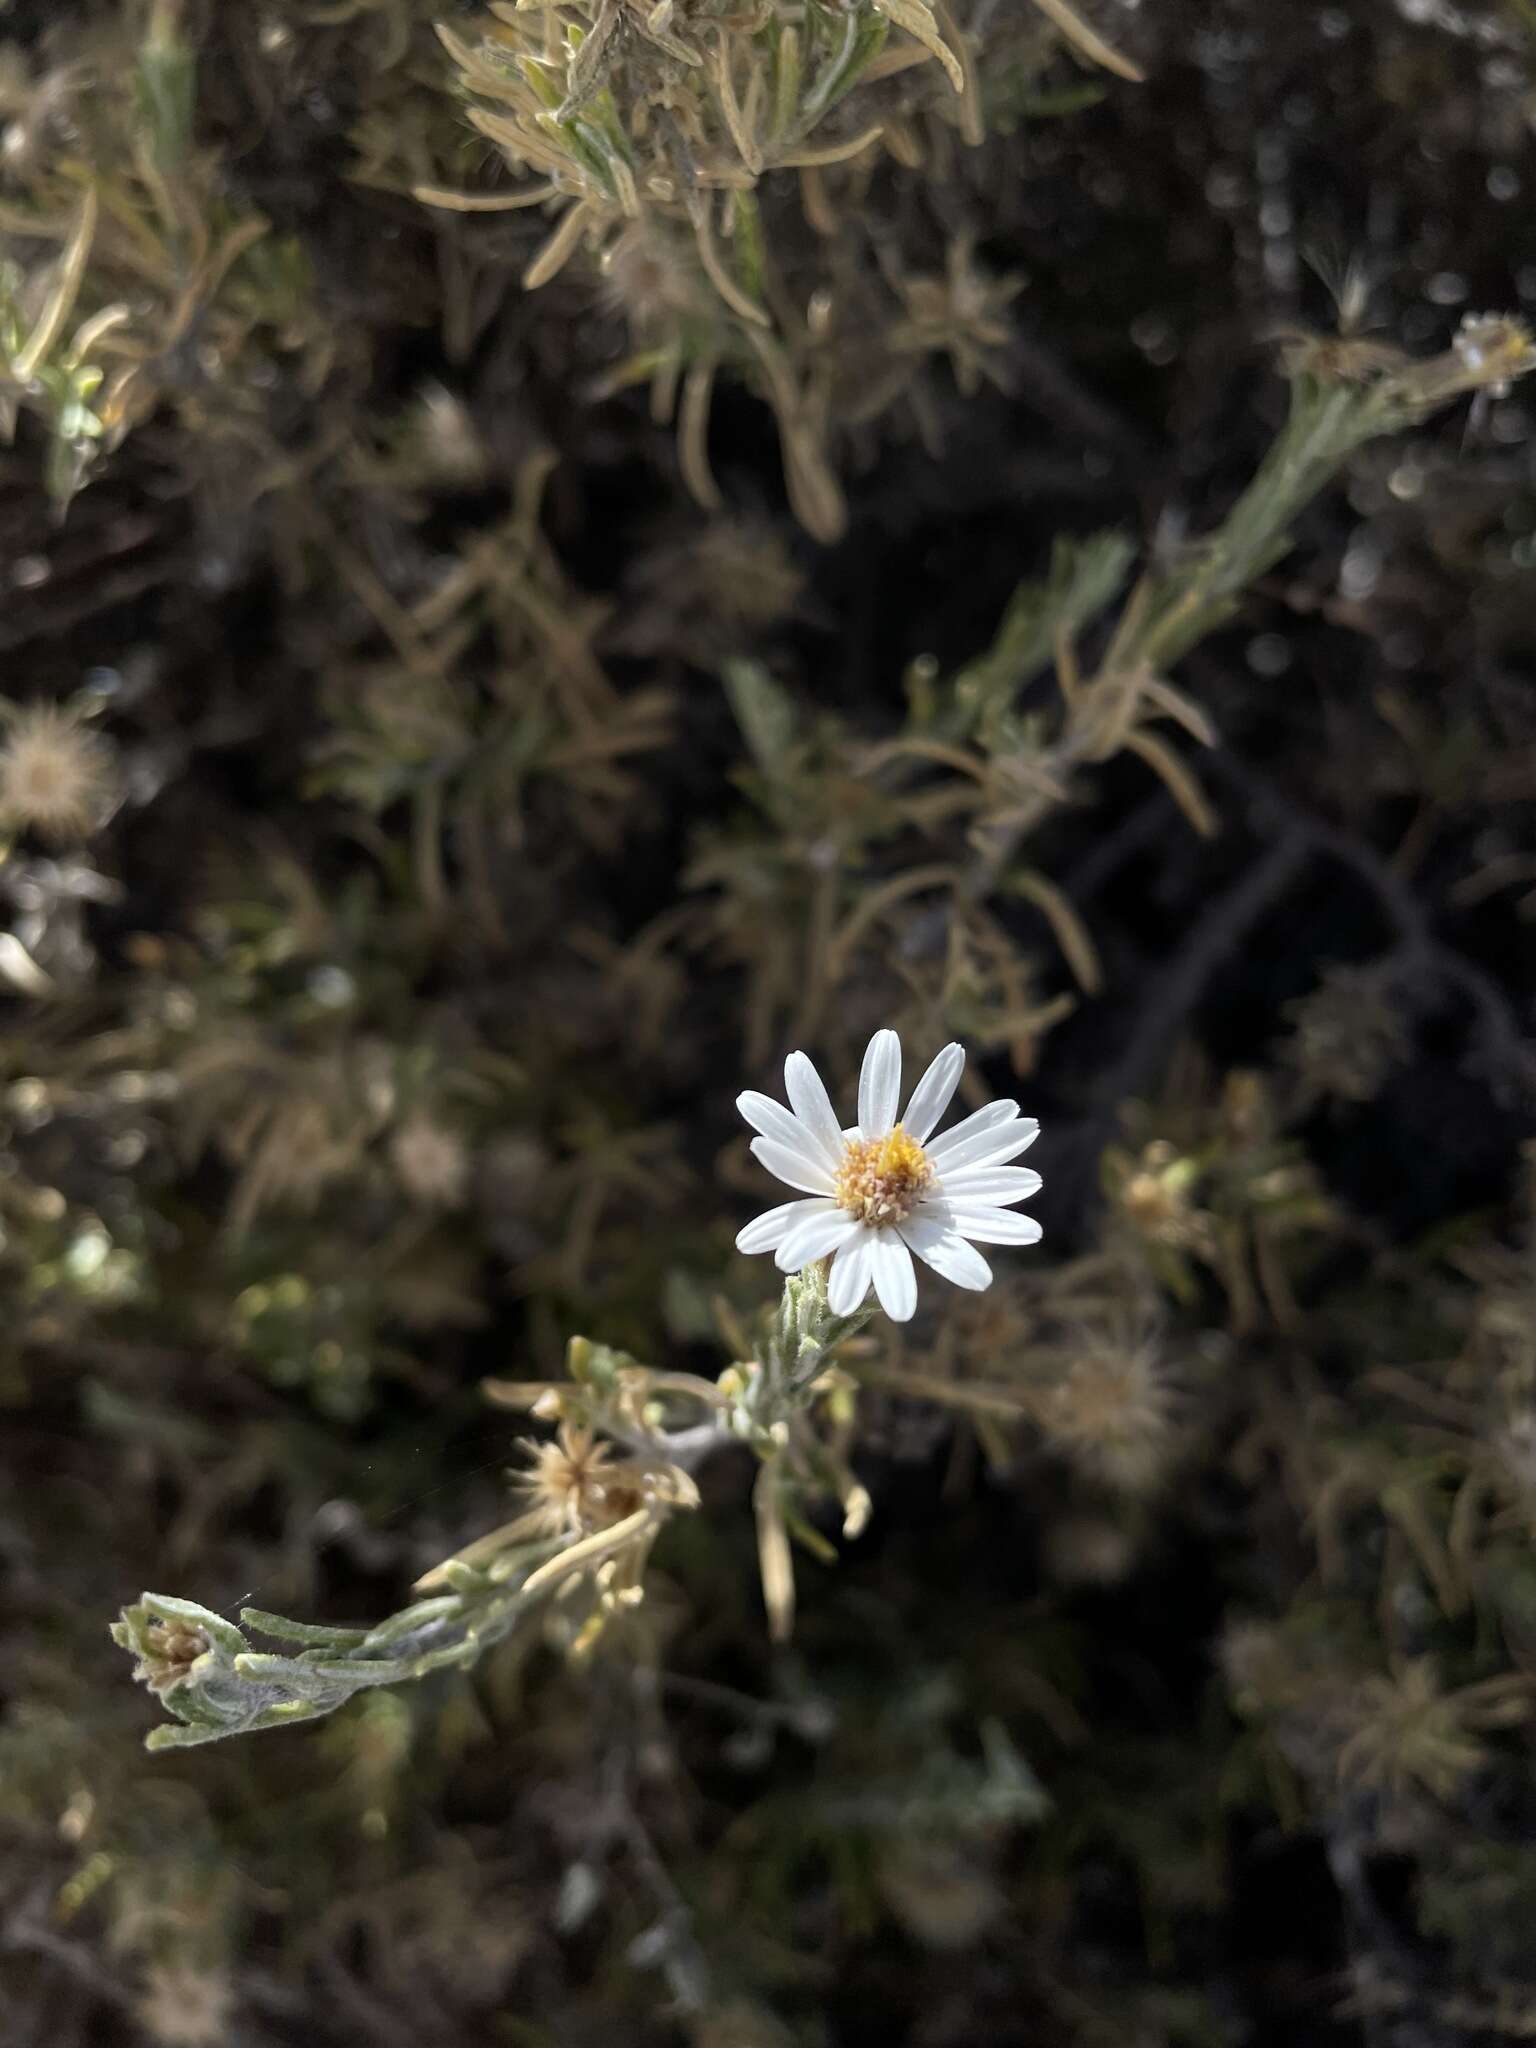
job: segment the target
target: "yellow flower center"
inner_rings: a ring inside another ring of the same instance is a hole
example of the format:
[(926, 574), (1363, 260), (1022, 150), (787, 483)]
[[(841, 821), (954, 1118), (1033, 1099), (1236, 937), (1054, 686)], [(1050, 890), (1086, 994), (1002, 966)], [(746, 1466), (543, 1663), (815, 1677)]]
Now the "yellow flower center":
[(933, 1169), (921, 1147), (898, 1124), (884, 1138), (848, 1140), (835, 1182), (835, 1198), (839, 1206), (874, 1227), (897, 1224), (909, 1216), (933, 1181)]

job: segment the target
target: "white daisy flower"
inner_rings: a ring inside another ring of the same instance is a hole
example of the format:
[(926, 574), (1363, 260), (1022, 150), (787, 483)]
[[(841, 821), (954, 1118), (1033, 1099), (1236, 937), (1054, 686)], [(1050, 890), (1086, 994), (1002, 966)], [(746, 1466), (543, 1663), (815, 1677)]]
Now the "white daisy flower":
[(789, 1108), (752, 1090), (738, 1097), (738, 1109), (758, 1133), (750, 1150), (773, 1175), (809, 1197), (768, 1210), (743, 1229), (735, 1240), (742, 1253), (774, 1251), (778, 1268), (790, 1274), (829, 1254), (828, 1301), (834, 1313), (847, 1316), (860, 1306), (872, 1285), (881, 1306), (896, 1322), (911, 1319), (917, 1301), (913, 1254), (961, 1288), (984, 1290), (994, 1276), (974, 1243), (1031, 1245), (1041, 1237), (1041, 1225), (1009, 1208), (1041, 1187), (1038, 1173), (1010, 1165), (1038, 1136), (1038, 1121), (1020, 1117), (1016, 1101), (994, 1101), (935, 1138), (931, 1135), (955, 1093), (966, 1058), (960, 1044), (950, 1044), (931, 1062), (898, 1120), (902, 1058), (899, 1036), (888, 1028), (875, 1034), (866, 1051), (860, 1076), (857, 1125), (841, 1128), (817, 1069), (803, 1052), (793, 1052), (784, 1065)]

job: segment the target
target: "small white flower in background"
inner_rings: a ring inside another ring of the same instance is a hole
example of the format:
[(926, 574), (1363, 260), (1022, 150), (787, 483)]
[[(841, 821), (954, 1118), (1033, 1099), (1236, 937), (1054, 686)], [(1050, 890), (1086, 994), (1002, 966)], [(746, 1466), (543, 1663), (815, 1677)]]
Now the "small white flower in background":
[(1039, 1135), (1037, 1120), (1020, 1117), (1016, 1101), (994, 1101), (935, 1138), (931, 1135), (956, 1091), (966, 1058), (959, 1044), (950, 1044), (930, 1063), (898, 1122), (902, 1056), (896, 1032), (878, 1031), (867, 1048), (860, 1076), (857, 1125), (843, 1129), (813, 1063), (802, 1051), (790, 1054), (784, 1072), (790, 1108), (751, 1090), (738, 1097), (738, 1109), (758, 1133), (751, 1151), (777, 1178), (809, 1197), (766, 1211), (738, 1234), (736, 1247), (747, 1254), (774, 1250), (778, 1267), (790, 1274), (829, 1254), (828, 1303), (836, 1315), (851, 1314), (873, 1288), (884, 1311), (896, 1322), (911, 1319), (917, 1301), (913, 1253), (953, 1284), (977, 1291), (989, 1286), (993, 1273), (973, 1242), (1028, 1245), (1041, 1238), (1041, 1226), (1010, 1208), (1042, 1185), (1037, 1172), (1008, 1165)]

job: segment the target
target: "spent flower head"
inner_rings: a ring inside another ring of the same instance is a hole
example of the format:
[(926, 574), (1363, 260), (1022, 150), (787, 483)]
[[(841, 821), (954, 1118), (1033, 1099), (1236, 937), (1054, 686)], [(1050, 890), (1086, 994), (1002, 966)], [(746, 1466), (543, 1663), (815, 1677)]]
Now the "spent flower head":
[(1401, 1062), (1412, 1045), (1400, 989), (1394, 988), (1389, 964), (1375, 963), (1363, 966), (1337, 965), (1324, 970), (1318, 987), (1284, 1006), (1294, 1034), (1283, 1048), (1284, 1057), (1297, 1075), (1301, 1108), (1309, 1109), (1318, 1102), (1366, 1103), (1379, 1093), (1390, 1070)]
[(151, 1617), (144, 1626), (139, 1659), (133, 1675), (159, 1694), (188, 1675), (194, 1664), (211, 1646), (206, 1632), (195, 1625), (174, 1619)]
[(888, 1029), (875, 1033), (863, 1057), (856, 1124), (841, 1127), (816, 1068), (803, 1052), (791, 1053), (784, 1069), (789, 1108), (752, 1090), (738, 1097), (738, 1109), (757, 1132), (751, 1151), (770, 1172), (808, 1197), (767, 1211), (739, 1233), (736, 1246), (745, 1253), (774, 1251), (779, 1269), (791, 1273), (829, 1255), (828, 1303), (836, 1315), (849, 1315), (861, 1305), (872, 1286), (885, 1313), (900, 1322), (911, 1318), (917, 1301), (913, 1253), (938, 1274), (967, 1289), (984, 1290), (994, 1276), (974, 1244), (1034, 1244), (1041, 1236), (1040, 1225), (1009, 1207), (1039, 1189), (1040, 1175), (1009, 1164), (1033, 1142), (1040, 1128), (1010, 1100), (991, 1103), (936, 1138), (932, 1135), (958, 1087), (966, 1056), (958, 1043), (945, 1047), (928, 1066), (899, 1120), (902, 1056), (898, 1034)]

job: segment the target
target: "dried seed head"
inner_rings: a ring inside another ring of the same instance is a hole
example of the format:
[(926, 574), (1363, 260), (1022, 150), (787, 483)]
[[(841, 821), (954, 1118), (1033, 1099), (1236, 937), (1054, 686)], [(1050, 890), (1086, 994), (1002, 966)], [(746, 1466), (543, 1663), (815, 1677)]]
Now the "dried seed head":
[(234, 1995), (228, 1975), (216, 1968), (199, 1969), (186, 1965), (155, 1965), (146, 1970), (144, 1991), (134, 2010), (142, 2028), (162, 2048), (217, 2048), (229, 2039)]
[(432, 1207), (455, 1208), (463, 1202), (468, 1185), (470, 1158), (461, 1135), (420, 1111), (411, 1114), (391, 1136), (389, 1158), (402, 1188), (417, 1201)]
[(1154, 1486), (1165, 1470), (1171, 1430), (1171, 1394), (1160, 1374), (1158, 1354), (1150, 1344), (1092, 1347), (1075, 1358), (1065, 1378), (1045, 1394), (1040, 1419), (1049, 1434), (1076, 1465), (1105, 1484), (1132, 1493)]
[(1463, 1782), (1483, 1765), (1487, 1752), (1482, 1731), (1505, 1720), (1525, 1719), (1530, 1701), (1512, 1695), (1508, 1714), (1502, 1714), (1485, 1687), (1469, 1686), (1452, 1691), (1443, 1690), (1435, 1660), (1428, 1655), (1396, 1660), (1390, 1673), (1363, 1676), (1353, 1690), (1350, 1706), (1356, 1727), (1337, 1756), (1341, 1782), (1385, 1791), (1398, 1798), (1417, 1785), (1439, 1800), (1452, 1799)]
[(1329, 1099), (1364, 1103), (1379, 1093), (1388, 1072), (1403, 1059), (1411, 1036), (1390, 979), (1379, 968), (1340, 966), (1325, 971), (1318, 989), (1286, 1005), (1286, 1014), (1294, 1025), (1294, 1037), (1284, 1050), (1288, 1061), (1299, 1075), (1304, 1100)]
[(606, 299), (615, 310), (622, 313), (638, 333), (654, 332), (678, 317), (697, 312), (708, 303), (698, 264), (687, 245), (651, 223), (630, 226), (605, 253), (602, 262)]
[(1003, 383), (1002, 352), (1013, 335), (1008, 306), (1022, 288), (1022, 280), (1012, 276), (993, 277), (975, 264), (972, 240), (966, 236), (949, 245), (944, 276), (905, 276), (892, 279), (905, 307), (906, 318), (892, 324), (887, 338), (893, 353), (948, 355), (961, 394), (973, 395), (985, 377)]
[(485, 447), (466, 404), (436, 380), (424, 384), (407, 418), (402, 447), (408, 461), (418, 465), (426, 480), (447, 485), (474, 485), (483, 480), (489, 467)]
[(720, 519), (713, 521), (690, 542), (689, 552), (695, 556), (702, 596), (706, 590), (717, 616), (741, 626), (766, 626), (794, 611), (806, 581), (782, 535), (770, 526), (745, 519)]
[(596, 1439), (591, 1430), (565, 1423), (553, 1442), (524, 1445), (532, 1467), (517, 1477), (515, 1484), (530, 1499), (537, 1526), (550, 1535), (588, 1534), (617, 1524), (645, 1503), (645, 1472), (635, 1461), (617, 1458), (610, 1443)]
[(1116, 1585), (1126, 1577), (1135, 1562), (1136, 1548), (1132, 1535), (1121, 1522), (1104, 1516), (1074, 1515), (1053, 1523), (1046, 1534), (1045, 1559), (1052, 1576), (1065, 1586), (1099, 1587)]
[(1297, 1676), (1297, 1664), (1279, 1631), (1269, 1623), (1244, 1619), (1230, 1624), (1217, 1643), (1217, 1657), (1225, 1682), (1240, 1713), (1253, 1716), (1286, 1697)]
[(30, 829), (54, 843), (86, 838), (105, 823), (117, 798), (117, 780), (112, 750), (106, 739), (85, 729), (77, 715), (54, 705), (29, 707), (14, 716), (0, 749), (0, 821), (14, 829)]

